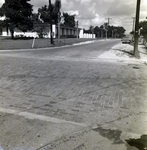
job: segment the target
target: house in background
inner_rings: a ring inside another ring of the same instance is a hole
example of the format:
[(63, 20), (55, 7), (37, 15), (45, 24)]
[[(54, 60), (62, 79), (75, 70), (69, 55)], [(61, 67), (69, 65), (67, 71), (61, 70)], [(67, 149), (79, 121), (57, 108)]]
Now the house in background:
[[(50, 24), (44, 23), (35, 23), (34, 25), (34, 29), (31, 31), (23, 32), (19, 30), (16, 27), (14, 31), (14, 36), (27, 37), (35, 37), (50, 38)], [(60, 31), (60, 37), (63, 38), (74, 38), (78, 36), (78, 38), (95, 38), (95, 34), (84, 34), (83, 29), (79, 28), (75, 28), (71, 27), (60, 26), (59, 33)], [(58, 26), (54, 25), (52, 25), (53, 38), (58, 38)], [(3, 28), (1, 32), (0, 33), (1, 36), (11, 36), (10, 30), (6, 28)]]

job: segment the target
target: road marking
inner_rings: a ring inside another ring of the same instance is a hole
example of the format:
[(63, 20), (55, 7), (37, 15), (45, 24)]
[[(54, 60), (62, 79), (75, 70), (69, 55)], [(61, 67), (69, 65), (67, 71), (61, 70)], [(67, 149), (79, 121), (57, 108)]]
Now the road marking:
[(40, 115), (38, 115), (33, 113), (25, 112), (27, 111), (23, 112), (18, 110), (9, 109), (0, 107), (0, 112), (4, 113), (13, 114), (11, 115), (16, 115), (29, 119), (33, 119), (31, 120), (35, 119), (44, 121), (49, 122), (56, 123), (61, 124), (59, 123), (64, 123), (76, 125), (84, 127), (87, 127), (87, 125), (83, 123), (78, 123), (70, 121), (63, 120), (51, 117)]

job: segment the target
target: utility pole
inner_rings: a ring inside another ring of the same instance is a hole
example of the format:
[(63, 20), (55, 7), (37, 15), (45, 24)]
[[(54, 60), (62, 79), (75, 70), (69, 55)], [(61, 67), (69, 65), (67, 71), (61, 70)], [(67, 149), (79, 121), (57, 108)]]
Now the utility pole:
[(109, 18), (110, 17), (106, 18), (107, 19), (108, 19), (108, 25), (109, 27), (110, 19), (111, 19), (113, 18)]
[(77, 42), (78, 40), (78, 34), (79, 36), (78, 31), (78, 19), (77, 22)]
[(103, 26), (106, 33), (106, 40), (107, 38), (108, 27), (107, 23), (103, 23), (105, 24)]
[(111, 18), (107, 17), (109, 18), (105, 18), (108, 19), (107, 27), (106, 34), (106, 40), (107, 38), (107, 34), (109, 27), (110, 19), (113, 19)]
[(136, 30), (135, 29), (134, 24), (135, 26), (135, 17), (132, 17), (133, 21), (132, 31)]
[(50, 43), (53, 44), (54, 43), (53, 40), (52, 25), (52, 13), (51, 0), (49, 0), (49, 4), (50, 16)]
[(92, 33), (92, 40), (94, 37), (94, 27), (93, 25), (91, 29)]
[(139, 54), (138, 48), (138, 44), (139, 32), (138, 33), (139, 29), (139, 20), (140, 10), (140, 6), (141, 0), (137, 0), (136, 13), (135, 26), (134, 40), (134, 53), (135, 57), (140, 57)]
[(103, 38), (103, 29), (101, 27), (101, 38)]
[(58, 45), (60, 42), (60, 12), (58, 12)]
[(108, 30), (106, 28), (106, 40), (107, 38), (107, 32)]

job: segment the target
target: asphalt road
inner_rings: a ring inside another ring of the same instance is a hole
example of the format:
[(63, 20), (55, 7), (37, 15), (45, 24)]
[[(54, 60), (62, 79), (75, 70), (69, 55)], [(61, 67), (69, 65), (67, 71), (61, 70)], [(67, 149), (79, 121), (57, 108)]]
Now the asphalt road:
[(80, 44), (82, 45), (67, 46), (52, 48), (47, 49), (49, 48), (41, 49), (43, 48), (31, 50), (13, 50), (11, 51), (7, 50), (1, 51), (1, 54), (5, 55), (25, 57), (39, 58), (42, 59), (48, 58), (61, 56), (61, 57), (76, 58), (83, 58), (87, 57), (88, 58), (98, 56), (104, 52), (110, 49), (111, 47), (120, 42), (120, 39), (111, 40), (111, 39), (109, 40), (96, 40), (95, 42), (84, 44), (86, 45)]
[[(64, 122), (68, 121), (74, 123), (84, 124), (89, 126), (102, 127), (106, 125), (109, 128), (115, 127), (121, 131), (142, 135), (142, 134), (147, 132), (144, 124), (139, 125), (136, 121), (135, 126), (131, 119), (124, 121), (122, 120), (132, 115), (136, 115), (139, 113), (146, 113), (145, 111), (147, 104), (147, 78), (146, 65), (142, 64), (135, 64), (135, 61), (130, 64), (115, 61), (98, 59), (99, 55), (108, 50), (121, 40), (116, 40), (96, 41), (96, 42), (84, 45), (69, 46), (60, 48), (40, 49), (34, 50), (0, 51), (0, 107), (6, 109), (10, 114), (12, 110), (19, 110), (19, 112), (24, 112), (29, 113), (29, 117), (34, 114), (50, 117), (61, 120)], [(3, 138), (6, 144), (8, 139)], [(28, 117), (27, 113), (25, 117)]]

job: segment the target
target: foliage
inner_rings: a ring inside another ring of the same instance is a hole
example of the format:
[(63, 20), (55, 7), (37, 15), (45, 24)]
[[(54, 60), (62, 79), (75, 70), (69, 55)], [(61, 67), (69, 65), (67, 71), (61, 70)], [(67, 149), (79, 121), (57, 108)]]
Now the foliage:
[(47, 32), (44, 31), (44, 27), (39, 27), (36, 31), (40, 39), (41, 38), (42, 38), (47, 35)]
[(77, 36), (75, 35), (61, 35), (60, 39), (61, 38), (77, 38)]
[(5, 0), (5, 2), (0, 9), (0, 16), (5, 16), (5, 21), (7, 24), (7, 25), (10, 29), (10, 31), (13, 39), (14, 29), (17, 28), (21, 30), (21, 31), (26, 32), (27, 30), (31, 30), (33, 27), (33, 23), (31, 19), (32, 12), (33, 8), (32, 10), (32, 5), (27, 2), (31, 0)]
[(94, 27), (91, 25), (88, 30), (85, 30), (84, 28), (84, 33), (92, 34), (94, 30)]
[[(34, 20), (38, 21), (39, 22), (38, 18), (40, 14), (40, 19), (44, 21), (42, 22), (49, 23), (50, 21), (50, 17), (51, 19), (50, 14), (50, 10), (49, 6), (45, 5), (43, 6), (42, 7), (38, 9), (38, 14), (34, 14)], [(61, 3), (59, 0), (56, 0), (54, 4), (51, 4), (51, 8), (52, 18), (52, 22), (56, 24), (58, 23), (58, 14), (60, 13)], [(36, 17), (37, 15), (37, 19)]]
[(96, 37), (100, 37), (101, 31), (100, 27), (96, 26), (94, 29), (94, 34), (95, 32)]
[(119, 38), (123, 37), (125, 30), (123, 27), (107, 26), (107, 24), (103, 24), (105, 25), (101, 25), (100, 27), (96, 26), (97, 27), (90, 26), (88, 30), (85, 30), (84, 28), (84, 33), (87, 33), (92, 34), (93, 29), (94, 30), (94, 34), (95, 34), (97, 38), (100, 37), (106, 37), (106, 31), (107, 33), (108, 38), (109, 37), (113, 37), (111, 36)]
[(0, 20), (0, 29), (1, 29), (5, 26), (5, 22), (2, 20)]
[(59, 13), (60, 13), (61, 3), (61, 1), (60, 0), (56, 0), (54, 6), (53, 12), (55, 15)]
[(122, 27), (117, 27), (117, 32), (119, 36), (118, 37), (120, 38), (124, 36), (125, 29)]
[(63, 13), (64, 21), (63, 25), (67, 27), (75, 27), (75, 23), (76, 25), (75, 20), (75, 15), (70, 15), (67, 13)]
[(141, 28), (141, 33), (140, 31), (141, 35), (146, 36), (147, 36), (147, 21), (141, 21), (139, 24), (139, 28)]
[(31, 17), (31, 19), (33, 22), (34, 23), (38, 23), (39, 22), (38, 17), (38, 13), (33, 13)]
[[(39, 16), (40, 13), (40, 18), (45, 22), (49, 22), (50, 20), (50, 13), (49, 6), (46, 5), (42, 6), (42, 7), (38, 9), (38, 14), (37, 15)], [(53, 11), (53, 4), (51, 7)], [(37, 17), (37, 18), (38, 18), (39, 17)]]
[(140, 32), (140, 36), (141, 34), (144, 38), (145, 43), (147, 40), (147, 21), (141, 21), (139, 24)]

